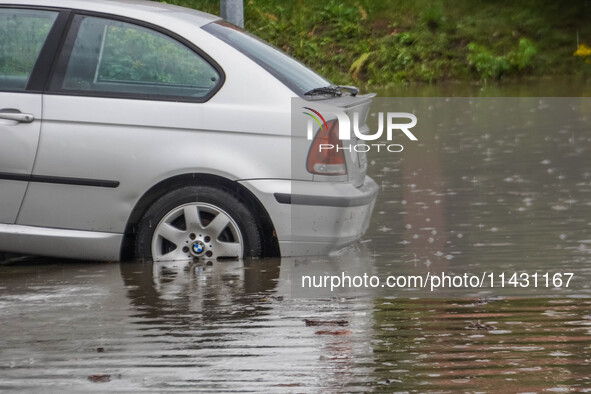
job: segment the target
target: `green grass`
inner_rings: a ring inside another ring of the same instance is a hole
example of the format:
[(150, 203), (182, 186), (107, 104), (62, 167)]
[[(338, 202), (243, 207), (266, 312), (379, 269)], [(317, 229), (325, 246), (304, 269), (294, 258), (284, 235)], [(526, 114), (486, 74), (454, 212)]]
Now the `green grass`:
[[(336, 83), (369, 86), (384, 86), (417, 81), (431, 83), (454, 80), (483, 82), (566, 75), (591, 76), (591, 63), (572, 55), (577, 48), (577, 32), (581, 42), (591, 46), (590, 0), (575, 0), (559, 2), (543, 0), (414, 0), (341, 0), (245, 0), (245, 17), (246, 29), (284, 50)], [(169, 0), (165, 2), (199, 9), (210, 13), (219, 14), (219, 0)]]

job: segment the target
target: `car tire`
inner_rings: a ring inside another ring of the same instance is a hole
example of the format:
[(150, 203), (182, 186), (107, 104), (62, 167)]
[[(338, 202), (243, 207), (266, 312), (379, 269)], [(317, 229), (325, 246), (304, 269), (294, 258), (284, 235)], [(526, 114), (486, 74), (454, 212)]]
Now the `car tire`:
[(262, 231), (255, 217), (246, 204), (238, 195), (228, 190), (209, 186), (187, 186), (167, 193), (152, 204), (139, 223), (135, 245), (135, 255), (137, 259), (146, 261), (209, 260), (252, 258), (260, 257), (262, 253)]

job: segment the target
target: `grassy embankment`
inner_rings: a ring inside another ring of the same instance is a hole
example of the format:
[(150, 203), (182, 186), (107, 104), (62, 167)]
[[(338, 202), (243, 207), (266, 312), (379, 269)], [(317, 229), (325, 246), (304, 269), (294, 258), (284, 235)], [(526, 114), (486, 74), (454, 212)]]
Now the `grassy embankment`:
[[(246, 29), (277, 46), (313, 68), (336, 83), (372, 86), (384, 86), (410, 82), (424, 82), (431, 83), (449, 81), (491, 82), (554, 76), (579, 76), (585, 79), (591, 77), (591, 53), (582, 46), (578, 56), (573, 55), (579, 43), (591, 46), (591, 0), (580, 0), (560, 2), (543, 0), (452, 0), (342, 0), (315, 1), (311, 0), (245, 0)], [(219, 15), (219, 0), (166, 0), (170, 3), (191, 7)]]

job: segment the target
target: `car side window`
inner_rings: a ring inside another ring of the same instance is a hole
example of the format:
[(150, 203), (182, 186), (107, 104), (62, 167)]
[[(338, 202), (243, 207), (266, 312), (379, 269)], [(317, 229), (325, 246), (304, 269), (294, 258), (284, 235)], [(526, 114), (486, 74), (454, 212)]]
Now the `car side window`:
[(35, 64), (51, 28), (56, 20), (58, 13), (50, 11), (20, 9), (0, 8), (0, 91), (25, 91)]
[(188, 47), (162, 33), (141, 26), (109, 19), (79, 15), (74, 22), (72, 33), (76, 35), (61, 84), (58, 89), (67, 91), (88, 92), (132, 96), (201, 98), (207, 96), (219, 83), (220, 75), (212, 65)]

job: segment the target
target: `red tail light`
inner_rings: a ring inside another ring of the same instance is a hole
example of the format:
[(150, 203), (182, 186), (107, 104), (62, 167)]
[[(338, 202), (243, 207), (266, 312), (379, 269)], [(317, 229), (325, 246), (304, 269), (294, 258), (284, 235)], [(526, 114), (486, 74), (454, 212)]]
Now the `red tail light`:
[(311, 174), (326, 175), (345, 175), (347, 172), (345, 157), (339, 138), (339, 126), (337, 120), (332, 120), (327, 122), (327, 129), (323, 127), (318, 131), (313, 141), (308, 155), (307, 164), (307, 169)]

